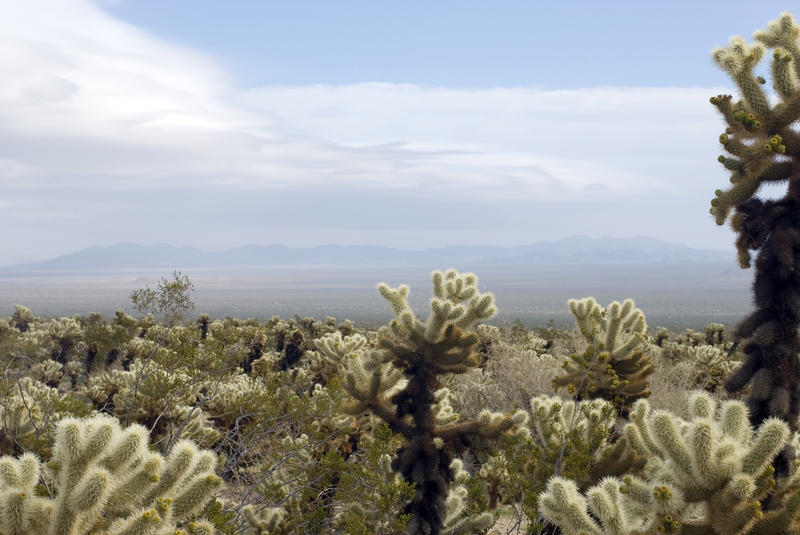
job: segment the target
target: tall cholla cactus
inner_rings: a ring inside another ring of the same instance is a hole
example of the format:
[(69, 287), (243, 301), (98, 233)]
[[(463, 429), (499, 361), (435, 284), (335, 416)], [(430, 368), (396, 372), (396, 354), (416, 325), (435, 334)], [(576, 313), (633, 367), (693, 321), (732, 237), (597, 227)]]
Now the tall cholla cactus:
[(48, 463), (44, 476), (55, 498), (38, 496), (34, 488), (40, 480), (41, 462), (33, 454), (24, 454), (20, 458), (0, 457), (0, 535), (79, 535), (101, 533), (105, 535), (143, 535), (167, 533), (194, 533), (212, 535), (215, 529), (206, 522), (185, 522), (205, 505), (222, 481), (213, 473), (217, 457), (209, 451), (201, 451), (190, 441), (179, 441), (165, 460), (160, 454), (150, 452), (147, 429), (136, 424), (122, 431), (116, 419), (104, 415), (81, 420), (68, 417), (58, 423), (52, 461)]
[[(476, 276), (450, 270), (445, 274), (436, 270), (432, 275), (434, 296), (431, 301), (431, 313), (424, 322), (414, 314), (406, 300), (410, 289), (404, 285), (394, 290), (382, 283), (378, 291), (391, 305), (396, 316), (379, 340), (380, 350), (367, 352), (364, 359), (352, 359), (356, 367), (345, 374), (345, 386), (355, 399), (349, 412), (368, 410), (387, 422), (391, 429), (404, 437), (404, 442), (392, 464), (407, 482), (415, 484), (415, 494), (402, 512), (409, 515), (406, 534), (440, 535), (446, 519), (448, 488), (456, 476), (452, 466), (453, 456), (471, 445), (476, 445), (526, 422), (527, 415), (523, 410), (513, 415), (484, 413), (476, 420), (460, 421), (441, 407), (442, 396), (446, 397), (446, 392), (437, 392), (441, 386), (437, 376), (450, 373), (464, 373), (478, 366), (482, 360), (477, 351), (478, 335), (467, 330), (495, 313), (492, 295), (478, 293)], [(399, 377), (391, 370), (402, 372), (402, 389)], [(400, 389), (385, 397), (395, 386)]]
[[(749, 423), (746, 405), (738, 401), (725, 401), (718, 409), (715, 401), (706, 393), (698, 392), (690, 396), (688, 404), (689, 420), (681, 419), (666, 411), (651, 411), (646, 399), (637, 401), (631, 412), (631, 423), (626, 425), (624, 433), (632, 447), (648, 458), (643, 477), (606, 478), (582, 495), (573, 481), (557, 477), (552, 478), (540, 500), (540, 510), (543, 516), (560, 527), (566, 535), (628, 535), (665, 533), (733, 535), (775, 535), (797, 533), (800, 528), (800, 474), (796, 463), (787, 477), (774, 478), (775, 470), (770, 464), (785, 445), (790, 435), (788, 425), (775, 418), (767, 419), (756, 432)], [(773, 509), (765, 513), (761, 509), (761, 502), (769, 499)]]
[(655, 371), (648, 356), (645, 352), (647, 327), (644, 315), (629, 298), (621, 304), (615, 300), (604, 310), (592, 297), (579, 300), (569, 300), (569, 306), (580, 332), (589, 344), (582, 355), (573, 355), (564, 364), (565, 374), (554, 379), (553, 384), (556, 389), (565, 388), (583, 398), (601, 398), (614, 401), (618, 408), (625, 408), (637, 399), (650, 396), (649, 377)]
[[(731, 38), (729, 46), (712, 50), (713, 60), (729, 74), (740, 89), (742, 100), (733, 101), (730, 94), (710, 98), (729, 125), (719, 139), (728, 154), (718, 159), (731, 173), (731, 186), (726, 190), (717, 190), (710, 210), (720, 226), (730, 217), (731, 225), (738, 235), (736, 243), (740, 265), (745, 268), (750, 266), (750, 250), (758, 251), (753, 288), (757, 310), (743, 320), (734, 331), (734, 340), (751, 339), (743, 348), (748, 360), (725, 384), (729, 391), (741, 390), (748, 382), (752, 385), (748, 402), (753, 423), (757, 424), (771, 416), (780, 417), (796, 429), (800, 405), (800, 366), (798, 362), (800, 315), (800, 142), (800, 135), (789, 126), (800, 118), (800, 28), (791, 14), (786, 12), (770, 24), (767, 30), (754, 33), (756, 44), (750, 44), (740, 37)], [(773, 49), (771, 71), (774, 88), (781, 101), (772, 107), (761, 87), (765, 80), (755, 75), (753, 69), (765, 54), (765, 47)], [(762, 200), (755, 195), (763, 183), (788, 182), (786, 196), (777, 200)]]

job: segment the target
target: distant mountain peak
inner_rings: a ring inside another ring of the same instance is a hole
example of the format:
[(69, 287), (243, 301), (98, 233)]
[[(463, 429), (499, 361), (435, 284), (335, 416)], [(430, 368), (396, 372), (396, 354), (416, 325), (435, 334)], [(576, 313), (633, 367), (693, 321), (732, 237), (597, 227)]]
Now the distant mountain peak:
[(602, 237), (596, 238), (578, 235), (561, 239), (516, 246), (471, 246), (459, 245), (421, 250), (408, 250), (376, 245), (351, 245), (331, 244), (302, 248), (292, 248), (276, 243), (265, 245), (246, 245), (221, 251), (205, 251), (189, 245), (177, 246), (164, 243), (145, 245), (128, 242), (121, 242), (108, 246), (96, 246), (44, 261), (0, 268), (0, 274), (88, 272), (101, 272), (140, 269), (168, 269), (300, 266), (362, 267), (369, 266), (410, 266), (447, 267), (455, 263), (476, 267), (485, 266), (549, 264), (598, 264), (664, 262), (727, 262), (732, 260), (734, 252), (696, 249), (686, 246), (644, 236), (629, 238)]

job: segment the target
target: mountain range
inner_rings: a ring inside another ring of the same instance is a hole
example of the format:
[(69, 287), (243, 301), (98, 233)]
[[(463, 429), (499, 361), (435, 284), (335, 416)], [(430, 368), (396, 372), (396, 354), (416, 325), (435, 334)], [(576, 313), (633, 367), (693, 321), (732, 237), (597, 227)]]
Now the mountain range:
[(570, 265), (648, 263), (688, 263), (733, 262), (734, 251), (697, 249), (648, 237), (622, 238), (576, 236), (555, 241), (545, 241), (519, 246), (453, 246), (420, 250), (411, 250), (369, 245), (325, 245), (307, 248), (292, 248), (279, 244), (242, 246), (221, 251), (205, 251), (194, 247), (163, 244), (151, 245), (120, 243), (106, 247), (92, 247), (44, 261), (0, 267), (0, 275), (9, 276), (44, 274), (107, 272), (141, 269), (220, 269), (266, 267), (311, 267), (438, 266), (458, 264), (479, 267), (483, 266)]

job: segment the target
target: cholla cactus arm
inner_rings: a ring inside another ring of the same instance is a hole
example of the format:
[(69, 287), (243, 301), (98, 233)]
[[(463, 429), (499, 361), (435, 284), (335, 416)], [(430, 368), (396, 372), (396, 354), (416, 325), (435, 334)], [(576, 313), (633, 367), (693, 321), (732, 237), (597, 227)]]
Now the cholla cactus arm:
[(798, 37), (800, 37), (800, 29), (789, 12), (784, 12), (778, 19), (770, 23), (767, 29), (754, 32), (754, 39), (771, 48), (781, 48), (785, 50), (792, 56), (794, 71), (796, 74), (800, 74), (800, 46), (798, 46)]
[(741, 37), (735, 36), (730, 39), (728, 47), (716, 47), (711, 54), (717, 65), (728, 73), (739, 87), (749, 109), (760, 119), (768, 121), (772, 119), (770, 107), (765, 94), (755, 76), (753, 70), (763, 57), (765, 51), (763, 46), (756, 44), (750, 45)]
[(576, 323), (581, 333), (587, 341), (594, 341), (600, 324), (603, 320), (603, 308), (591, 297), (579, 300), (572, 299), (568, 301), (568, 305), (572, 314), (575, 317)]
[(291, 529), (286, 519), (286, 510), (281, 507), (264, 507), (258, 508), (253, 505), (248, 505), (241, 510), (248, 525), (245, 532), (257, 535), (281, 535), (290, 533)]
[(587, 512), (588, 505), (573, 481), (556, 476), (549, 480), (545, 492), (539, 496), (539, 506), (540, 514), (546, 519), (561, 528), (565, 535), (605, 535), (594, 519)]
[(342, 405), (341, 409), (345, 414), (358, 415), (368, 411), (372, 412), (388, 423), (393, 430), (406, 436), (410, 436), (413, 432), (406, 422), (395, 416), (393, 407), (387, 398), (404, 386), (406, 382), (401, 371), (391, 366), (387, 361), (387, 355), (378, 351), (373, 350), (360, 352), (348, 357), (342, 366), (342, 371), (344, 375), (344, 387), (354, 399)]
[(459, 459), (454, 459), (451, 463), (450, 467), (454, 475), (454, 485), (450, 490), (445, 501), (446, 513), (441, 535), (471, 535), (477, 533), (484, 533), (491, 527), (495, 520), (492, 514), (488, 512), (484, 512), (476, 516), (469, 516), (465, 514), (465, 509), (468, 492), (464, 485), (469, 478), (469, 474), (463, 469), (463, 462)]
[(602, 330), (605, 335), (604, 343), (606, 350), (613, 354), (614, 360), (622, 360), (629, 357), (634, 348), (641, 346), (646, 336), (647, 326), (643, 312), (635, 307), (633, 300), (627, 298), (622, 305), (615, 301), (608, 306), (606, 322)]
[(595, 484), (604, 477), (615, 476), (623, 476), (624, 474), (639, 473), (645, 466), (647, 458), (636, 451), (631, 445), (627, 437), (623, 436), (613, 443), (607, 444), (595, 453), (593, 461), (590, 467), (587, 484), (591, 485)]
[(486, 439), (493, 439), (507, 432), (515, 435), (520, 434), (528, 436), (527, 424), (528, 418), (527, 412), (519, 410), (512, 414), (495, 412), (484, 410), (479, 414), (477, 419), (460, 422), (443, 426), (435, 431), (435, 437), (451, 444), (465, 444), (476, 443), (482, 447), (487, 446)]
[(46, 531), (48, 527), (47, 521), (52, 511), (52, 504), (50, 500), (36, 496), (34, 488), (39, 481), (40, 471), (40, 461), (35, 455), (27, 453), (17, 459), (8, 456), (0, 457), (0, 526), (11, 535), (28, 535), (29, 533)]

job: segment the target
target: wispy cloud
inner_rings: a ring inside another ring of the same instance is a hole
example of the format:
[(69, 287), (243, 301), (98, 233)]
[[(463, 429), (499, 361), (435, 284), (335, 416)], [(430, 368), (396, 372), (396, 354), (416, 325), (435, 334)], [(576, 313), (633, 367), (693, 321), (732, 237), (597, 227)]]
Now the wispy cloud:
[[(334, 86), (239, 88), (212, 57), (166, 42), (110, 16), (97, 5), (85, 0), (0, 1), (0, 68), (7, 74), (0, 88), (0, 183), (4, 188), (0, 225), (27, 225), (35, 239), (65, 244), (64, 233), (84, 231), (97, 212), (86, 199), (98, 199), (114, 213), (135, 213), (132, 191), (175, 197), (160, 201), (188, 214), (186, 190), (212, 200), (224, 192), (271, 192), (272, 196), (293, 189), (375, 192), (373, 199), (386, 199), (386, 193), (401, 192), (404, 199), (463, 199), (502, 202), (612, 203), (665, 201), (703, 203), (724, 176), (714, 161), (716, 135), (722, 126), (706, 99), (720, 88), (603, 88), (557, 91), (531, 88), (461, 89), (398, 84), (361, 84)], [(75, 246), (130, 237), (139, 222), (131, 221), (70, 241)], [(30, 241), (9, 244), (12, 253), (23, 254)], [(66, 227), (53, 232), (53, 221), (63, 221)], [(402, 235), (402, 221), (393, 232)]]

